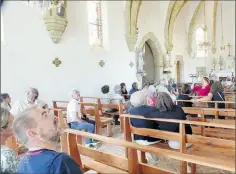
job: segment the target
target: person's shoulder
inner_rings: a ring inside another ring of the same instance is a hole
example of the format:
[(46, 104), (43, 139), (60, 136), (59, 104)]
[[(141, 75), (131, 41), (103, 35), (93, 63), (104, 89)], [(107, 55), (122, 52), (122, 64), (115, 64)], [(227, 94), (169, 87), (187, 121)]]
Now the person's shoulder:
[(68, 154), (64, 153), (58, 153), (58, 154), (54, 161), (53, 160), (53, 164), (51, 168), (51, 172), (54, 173), (71, 173), (82, 174), (80, 167)]

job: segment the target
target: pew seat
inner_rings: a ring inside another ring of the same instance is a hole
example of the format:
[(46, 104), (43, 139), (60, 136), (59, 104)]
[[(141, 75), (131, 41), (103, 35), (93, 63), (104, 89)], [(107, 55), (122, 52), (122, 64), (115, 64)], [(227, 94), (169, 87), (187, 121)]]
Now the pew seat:
[(112, 174), (110, 173), (124, 174), (128, 174), (128, 172), (120, 169), (118, 169), (114, 167), (112, 167), (108, 165), (98, 162), (92, 159), (84, 158), (82, 160), (83, 165), (82, 167), (86, 170), (93, 170), (97, 172), (97, 173)]

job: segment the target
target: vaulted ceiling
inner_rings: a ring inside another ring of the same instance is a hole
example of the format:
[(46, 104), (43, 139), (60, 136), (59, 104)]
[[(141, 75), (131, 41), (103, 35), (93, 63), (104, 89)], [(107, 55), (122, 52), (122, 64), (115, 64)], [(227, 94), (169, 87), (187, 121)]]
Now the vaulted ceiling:
[[(138, 1), (128, 0), (127, 2), (126, 0), (125, 19), (126, 25), (125, 36), (129, 51), (134, 51), (135, 45), (137, 41), (138, 37), (137, 32), (137, 21), (139, 14), (139, 10), (142, 4), (142, 0)], [(173, 36), (174, 26), (176, 22), (177, 17), (188, 3), (192, 3), (191, 1), (185, 0), (179, 1), (181, 0), (175, 0), (169, 2), (167, 13), (166, 15), (164, 31), (165, 45), (166, 51), (170, 52), (173, 48)], [(200, 10), (205, 2), (202, 0), (198, 2), (198, 3), (194, 8), (196, 9), (192, 11), (192, 13), (191, 20), (189, 24), (188, 33), (188, 42), (191, 43), (193, 35), (193, 32), (196, 27), (196, 23), (195, 22)], [(217, 5), (218, 1), (214, 1), (214, 7), (212, 16), (213, 18), (213, 34), (212, 39), (214, 43), (215, 40), (216, 15)], [(188, 53), (191, 54), (192, 51), (191, 44), (187, 44), (190, 45), (188, 49)]]

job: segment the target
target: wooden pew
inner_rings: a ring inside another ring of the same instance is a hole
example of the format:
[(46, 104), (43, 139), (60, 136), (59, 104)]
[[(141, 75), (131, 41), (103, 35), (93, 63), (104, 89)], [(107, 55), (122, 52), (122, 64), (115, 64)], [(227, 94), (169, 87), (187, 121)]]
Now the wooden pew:
[[(148, 119), (141, 116), (136, 116), (124, 114), (123, 115), (125, 122), (125, 127), (124, 136), (126, 141), (132, 141), (132, 134), (135, 134), (168, 140), (179, 141), (180, 143), (180, 152), (184, 154), (188, 154), (196, 156), (199, 156), (213, 160), (218, 161), (218, 159), (222, 160), (221, 164), (222, 169), (233, 171), (235, 170), (235, 140), (228, 140), (217, 138), (208, 137), (197, 135), (190, 135), (185, 133), (185, 125), (188, 124), (190, 125), (207, 126), (226, 129), (231, 129), (235, 131), (235, 124), (231, 125), (215, 123), (211, 123), (192, 121), (183, 120), (165, 119)], [(144, 119), (149, 120), (167, 122), (174, 123), (178, 123), (180, 128), (179, 133), (151, 129), (143, 128), (137, 128), (133, 127), (130, 123), (130, 118)], [(178, 151), (172, 149), (165, 143), (158, 143), (149, 146), (172, 150), (173, 151)], [(181, 173), (187, 173), (187, 165), (185, 161), (181, 161)], [(145, 152), (141, 152), (141, 158), (142, 162), (146, 162), (145, 156)], [(192, 173), (196, 173), (196, 166), (193, 162), (192, 167)], [(191, 143), (192, 145), (190, 148), (186, 149), (186, 143)], [(225, 166), (229, 165), (233, 168), (230, 169)]]
[[(86, 103), (84, 102), (79, 104), (81, 104), (81, 113), (83, 114), (90, 115), (87, 117), (91, 120), (95, 121), (95, 131), (96, 133), (101, 135), (102, 133), (102, 129), (105, 128), (106, 128), (107, 131), (106, 132), (107, 136), (112, 136), (112, 129), (111, 124), (113, 120), (111, 118), (101, 117), (99, 113), (100, 112), (95, 112), (95, 107), (98, 107), (98, 104), (94, 103)], [(57, 103), (59, 101), (53, 101), (54, 107), (54, 115), (58, 116), (58, 109), (62, 111), (64, 111), (67, 109), (64, 107), (59, 107), (58, 108)], [(64, 113), (64, 118), (66, 121), (66, 117)], [(66, 103), (64, 100), (63, 103)], [(89, 109), (86, 108), (89, 107)], [(56, 104), (54, 104), (55, 102)]]
[[(235, 125), (235, 121), (233, 120), (228, 119), (226, 120), (218, 119), (218, 115), (223, 116), (235, 119), (235, 110), (231, 109), (226, 109), (204, 108), (184, 107), (183, 108), (184, 112), (187, 114), (198, 114), (201, 116), (198, 118), (189, 117), (186, 119), (193, 121), (205, 122), (210, 123), (219, 123), (231, 125)], [(233, 130), (221, 129), (223, 128), (208, 127), (204, 128), (203, 126), (192, 126), (192, 130), (194, 134), (199, 135), (203, 135), (213, 137), (222, 138), (228, 139), (235, 140), (235, 131)], [(207, 119), (203, 116), (205, 115), (211, 115), (215, 116), (215, 119)]]
[[(202, 101), (194, 103), (195, 104), (196, 104), (199, 106), (197, 107), (206, 108), (206, 106), (200, 106), (202, 105), (206, 105), (208, 103), (214, 103), (215, 104), (215, 108), (218, 108), (218, 104), (220, 103), (224, 103), (225, 105), (230, 104), (234, 104), (235, 106), (235, 101)], [(190, 100), (176, 100), (176, 102), (188, 102), (192, 103)]]
[[(67, 153), (81, 166), (83, 171), (94, 170), (98, 173), (127, 173), (134, 174), (132, 173), (147, 174), (157, 174), (155, 173), (168, 174), (173, 173), (173, 172), (156, 167), (139, 161), (137, 155), (137, 151), (140, 151), (152, 153), (165, 156), (171, 158), (185, 162), (189, 162), (225, 170), (234, 171), (235, 164), (226, 161), (223, 159), (219, 159), (207, 158), (197, 155), (191, 155), (187, 153), (179, 152), (160, 148), (151, 146), (145, 146), (139, 145), (135, 143), (117, 139), (102, 136), (80, 131), (70, 129), (66, 129), (64, 134), (66, 134), (68, 138), (68, 151), (63, 151)], [(127, 158), (122, 157), (104, 152), (99, 150), (96, 150), (85, 147), (78, 143), (78, 139), (81, 139), (83, 137), (95, 139), (101, 142), (122, 146), (128, 149), (128, 153)]]

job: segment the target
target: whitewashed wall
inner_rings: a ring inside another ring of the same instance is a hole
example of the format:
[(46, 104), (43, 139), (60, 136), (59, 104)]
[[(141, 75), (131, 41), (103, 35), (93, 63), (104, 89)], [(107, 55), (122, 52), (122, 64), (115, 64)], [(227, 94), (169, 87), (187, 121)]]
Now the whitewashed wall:
[[(43, 17), (37, 10), (33, 9), (18, 1), (10, 1), (5, 3), (2, 11), (4, 24), (4, 38), (5, 45), (1, 44), (1, 92), (7, 92), (11, 95), (13, 102), (18, 99), (25, 99), (25, 90), (30, 86), (38, 87), (40, 94), (40, 98), (51, 104), (51, 100), (69, 100), (70, 96), (70, 91), (74, 88), (79, 88), (83, 96), (100, 96), (100, 92), (101, 86), (107, 84), (113, 86), (122, 82), (127, 83), (128, 88), (136, 79), (135, 72), (135, 68), (130, 68), (129, 62), (135, 58), (134, 54), (129, 52), (124, 37), (124, 21), (123, 17), (124, 7), (123, 2), (119, 1), (113, 1), (108, 3), (103, 0), (104, 13), (104, 31), (105, 49), (93, 50), (89, 46), (87, 15), (87, 5), (86, 1), (68, 1), (68, 25), (60, 43), (58, 44), (53, 44), (43, 22)], [(58, 69), (51, 63), (55, 57), (57, 57), (63, 62)], [(103, 69), (97, 64), (102, 58), (106, 63)]]

